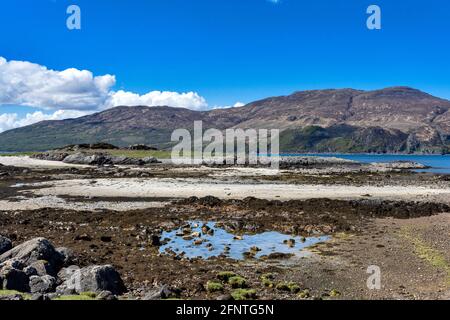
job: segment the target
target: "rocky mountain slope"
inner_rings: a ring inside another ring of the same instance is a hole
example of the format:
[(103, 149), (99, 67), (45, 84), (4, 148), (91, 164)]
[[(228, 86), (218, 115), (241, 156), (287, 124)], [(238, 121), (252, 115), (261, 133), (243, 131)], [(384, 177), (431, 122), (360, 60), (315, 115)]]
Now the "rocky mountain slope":
[(45, 150), (69, 144), (106, 142), (122, 146), (139, 143), (155, 145), (162, 148), (171, 146), (170, 135), (174, 129), (182, 128), (191, 129), (195, 120), (202, 120), (205, 128), (217, 128), (222, 130), (228, 128), (278, 128), (282, 130), (281, 139), (281, 150), (285, 152), (354, 152), (447, 153), (450, 146), (450, 102), (409, 87), (395, 87), (372, 91), (365, 91), (350, 89), (302, 91), (286, 96), (274, 97), (254, 102), (242, 107), (201, 112), (169, 107), (126, 107), (122, 106), (84, 117), (59, 121), (46, 121), (29, 126), (8, 131), (0, 134), (0, 150), (7, 151)]

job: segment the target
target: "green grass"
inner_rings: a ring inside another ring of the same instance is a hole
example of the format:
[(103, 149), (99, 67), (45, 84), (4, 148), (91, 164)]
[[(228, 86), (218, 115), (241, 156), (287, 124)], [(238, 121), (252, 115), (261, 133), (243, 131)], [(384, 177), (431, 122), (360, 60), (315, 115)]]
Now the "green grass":
[(310, 291), (307, 289), (306, 289), (302, 291), (298, 294), (298, 297), (301, 299), (306, 299), (310, 298)]
[(418, 257), (434, 267), (443, 270), (446, 274), (446, 278), (445, 282), (447, 286), (450, 286), (450, 266), (446, 259), (441, 252), (431, 247), (422, 240), (414, 231), (409, 228), (402, 228), (400, 232), (401, 236), (409, 241), (414, 247), (414, 251)]
[(206, 285), (206, 290), (211, 293), (216, 292), (218, 292), (223, 291), (224, 287), (222, 283), (215, 281), (208, 281)]
[(217, 277), (219, 278), (217, 279), (224, 281), (224, 282), (228, 282), (229, 279), (233, 277), (237, 276), (234, 272), (228, 271), (224, 271), (219, 273), (218, 273)]
[(108, 153), (115, 156), (124, 156), (132, 158), (137, 158), (154, 157), (158, 159), (167, 159), (171, 158), (171, 153), (170, 151), (160, 150), (153, 151), (151, 150), (147, 151), (135, 150), (104, 150), (105, 153)]
[(7, 296), (20, 295), (26, 300), (31, 298), (31, 295), (29, 294), (24, 293), (13, 290), (0, 290), (0, 296)]
[(256, 291), (253, 289), (237, 289), (232, 292), (231, 295), (235, 300), (251, 300), (256, 299)]
[(232, 288), (243, 288), (247, 287), (247, 280), (244, 278), (240, 276), (234, 276), (228, 279), (228, 284), (230, 284)]
[(30, 156), (41, 153), (42, 152), (16, 152), (12, 153), (0, 154), (0, 156), (5, 157), (11, 157), (26, 156)]
[(276, 285), (276, 289), (280, 291), (285, 291), (293, 293), (297, 293), (301, 290), (300, 286), (293, 282), (281, 282)]

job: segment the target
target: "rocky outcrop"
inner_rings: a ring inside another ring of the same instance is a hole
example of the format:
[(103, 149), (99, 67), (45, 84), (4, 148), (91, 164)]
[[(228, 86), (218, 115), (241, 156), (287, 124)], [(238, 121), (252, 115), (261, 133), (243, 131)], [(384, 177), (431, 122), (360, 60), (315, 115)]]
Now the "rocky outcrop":
[(21, 263), (25, 266), (29, 266), (36, 263), (40, 261), (45, 261), (49, 268), (51, 268), (54, 270), (59, 270), (62, 264), (62, 259), (61, 255), (57, 252), (53, 246), (47, 239), (43, 238), (36, 238), (19, 245), (8, 251), (0, 255), (0, 263), (3, 263), (9, 260), (13, 260), (17, 261)]
[[(93, 292), (98, 294), (98, 299), (107, 300), (115, 300), (115, 295), (119, 295), (127, 291), (118, 272), (111, 265), (91, 266), (80, 268), (74, 265), (63, 268), (67, 263), (74, 261), (72, 252), (66, 248), (55, 249), (47, 239), (41, 238), (36, 238), (9, 249), (0, 256), (0, 289), (13, 290), (24, 293), (30, 293), (38, 300), (47, 300), (51, 297), (56, 297), (62, 295), (80, 294), (86, 292)], [(9, 300), (19, 299), (18, 295), (12, 295), (5, 298)]]
[(43, 153), (34, 155), (31, 157), (42, 160), (55, 161), (61, 161), (68, 164), (91, 165), (95, 166), (114, 165), (130, 165), (141, 166), (151, 164), (159, 163), (158, 159), (153, 157), (137, 158), (132, 158), (124, 156), (113, 156), (108, 154), (100, 153), (93, 153), (80, 152), (73, 154), (62, 153), (56, 152), (51, 152), (47, 153)]
[(70, 154), (66, 153), (54, 152), (49, 152), (47, 153), (40, 153), (32, 155), (31, 158), (38, 159), (38, 160), (57, 161), (62, 161)]

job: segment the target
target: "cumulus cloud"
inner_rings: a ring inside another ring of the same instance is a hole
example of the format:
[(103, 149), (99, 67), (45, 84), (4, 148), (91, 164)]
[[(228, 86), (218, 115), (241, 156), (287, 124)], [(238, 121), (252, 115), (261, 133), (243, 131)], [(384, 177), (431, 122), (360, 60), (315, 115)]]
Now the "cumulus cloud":
[(139, 105), (148, 106), (168, 106), (186, 108), (194, 110), (204, 110), (208, 108), (206, 100), (195, 92), (190, 92), (186, 93), (153, 91), (144, 95), (140, 95), (132, 92), (128, 92), (121, 90), (116, 92), (111, 92), (110, 95), (105, 104), (106, 108), (117, 106), (135, 106)]
[(16, 113), (8, 113), (0, 114), (0, 132), (46, 120), (59, 120), (67, 118), (76, 117), (118, 106), (166, 106), (184, 108), (195, 110), (205, 110), (213, 108), (227, 108), (245, 105), (239, 102), (233, 106), (219, 107), (210, 107), (205, 99), (196, 92), (189, 92), (183, 93), (167, 91), (152, 91), (142, 95), (133, 92), (122, 90), (116, 91), (112, 90), (116, 83), (116, 77), (110, 74), (95, 76), (91, 71), (72, 68), (60, 71), (51, 70), (44, 66), (26, 61), (7, 60), (0, 56), (0, 105), (12, 105), (33, 107), (54, 112), (52, 113), (45, 113), (41, 111), (30, 113), (21, 118)]
[(203, 110), (209, 108), (206, 100), (198, 94), (194, 92), (181, 93), (166, 91), (154, 91), (141, 95), (132, 92), (112, 90), (116, 83), (115, 75), (108, 75), (94, 76), (91, 71), (72, 68), (61, 71), (50, 70), (46, 67), (41, 65), (24, 61), (8, 61), (0, 56), (0, 105), (15, 105), (36, 107), (49, 110), (101, 110), (121, 105), (167, 106)]
[(72, 68), (61, 71), (49, 70), (44, 66), (24, 61), (8, 61), (0, 56), (0, 104), (7, 105), (5, 104), (36, 107), (46, 109), (92, 110), (103, 104), (105, 100), (109, 97), (111, 87), (115, 85), (115, 77), (111, 75), (95, 76), (90, 71), (84, 70), (79, 70)]
[(41, 111), (38, 111), (31, 113), (26, 114), (26, 116), (21, 118), (15, 113), (8, 113), (0, 114), (0, 132), (6, 131), (12, 129), (29, 125), (39, 122), (47, 120), (59, 120), (71, 118), (75, 118), (87, 115), (93, 112), (89, 111), (66, 110), (59, 110), (50, 114), (46, 114)]

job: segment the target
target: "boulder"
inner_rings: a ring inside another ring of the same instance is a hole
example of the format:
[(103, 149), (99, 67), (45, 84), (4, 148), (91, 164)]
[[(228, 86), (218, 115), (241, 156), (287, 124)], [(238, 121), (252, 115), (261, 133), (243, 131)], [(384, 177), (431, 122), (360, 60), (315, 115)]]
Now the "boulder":
[(29, 277), (23, 271), (15, 269), (8, 269), (0, 273), (0, 278), (2, 285), (3, 290), (13, 290), (21, 292), (29, 292)]
[(33, 276), (31, 277), (29, 282), (29, 286), (31, 293), (35, 294), (37, 293), (42, 294), (49, 293), (54, 291), (56, 287), (56, 280), (54, 277), (47, 275), (43, 276)]
[(9, 239), (0, 235), (0, 255), (12, 249), (12, 241)]
[(60, 248), (56, 248), (56, 250), (60, 255), (62, 259), (62, 266), (65, 267), (69, 266), (73, 263), (75, 259), (73, 251), (71, 249), (64, 247), (58, 247)]
[(73, 265), (68, 267), (67, 267), (60, 270), (57, 275), (58, 283), (61, 284), (69, 280), (72, 276), (75, 273), (81, 269), (77, 266)]
[(109, 291), (115, 295), (119, 295), (125, 292), (125, 287), (119, 273), (110, 265), (106, 265), (102, 266), (91, 266), (76, 270), (72, 270), (73, 272), (59, 288), (58, 290), (62, 290), (65, 288), (74, 288), (78, 293), (87, 292), (96, 292)]
[(49, 275), (53, 275), (55, 276), (57, 272), (56, 271), (47, 261), (43, 260), (39, 260), (30, 264), (30, 265), (27, 267), (31, 269), (26, 271), (31, 272), (33, 272), (32, 268), (36, 271), (36, 275), (41, 276)]
[(55, 249), (51, 243), (45, 238), (35, 238), (19, 245), (8, 251), (0, 255), (0, 263), (3, 263), (9, 260), (13, 259), (18, 261), (25, 266), (29, 266), (36, 262), (44, 260), (48, 263), (48, 267), (56, 271), (60, 269), (63, 260), (61, 256)]

